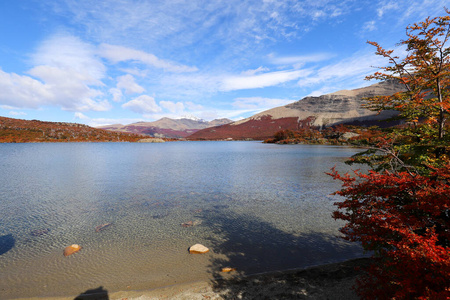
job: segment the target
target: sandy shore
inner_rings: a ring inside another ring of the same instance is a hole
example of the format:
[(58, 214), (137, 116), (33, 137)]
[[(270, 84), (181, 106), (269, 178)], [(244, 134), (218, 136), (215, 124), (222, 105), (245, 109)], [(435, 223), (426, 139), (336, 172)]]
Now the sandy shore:
[(352, 288), (356, 278), (362, 271), (355, 270), (355, 268), (368, 265), (370, 261), (367, 257), (344, 262), (314, 267), (302, 270), (279, 272), (240, 277), (236, 274), (228, 273), (222, 277), (208, 282), (196, 282), (143, 291), (124, 291), (109, 293), (99, 288), (94, 290), (95, 294), (86, 294), (75, 297), (54, 298), (50, 300), (142, 300), (167, 299), (184, 300), (227, 299), (331, 299), (336, 300), (343, 299), (348, 300), (359, 299)]

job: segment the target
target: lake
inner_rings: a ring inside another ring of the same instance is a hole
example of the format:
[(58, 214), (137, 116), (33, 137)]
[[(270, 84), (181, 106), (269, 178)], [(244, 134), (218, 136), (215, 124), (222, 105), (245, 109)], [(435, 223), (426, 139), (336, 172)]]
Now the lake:
[[(325, 264), (363, 256), (360, 246), (340, 240), (338, 229), (344, 224), (332, 219), (333, 203), (340, 198), (329, 195), (340, 188), (340, 184), (324, 173), (336, 164), (339, 170), (349, 170), (344, 161), (358, 151), (352, 148), (315, 145), (277, 145), (258, 142), (167, 142), (158, 144), (128, 143), (0, 144), (0, 299), (25, 297), (75, 296), (87, 290), (102, 287), (108, 291), (152, 289), (163, 286), (221, 277), (221, 267), (237, 267), (236, 274), (245, 275)], [(188, 254), (188, 247), (200, 242), (211, 250), (206, 254)], [(64, 247), (76, 243), (83, 247), (81, 251), (67, 257), (63, 256)], [(112, 224), (100, 231), (94, 229), (101, 224)]]

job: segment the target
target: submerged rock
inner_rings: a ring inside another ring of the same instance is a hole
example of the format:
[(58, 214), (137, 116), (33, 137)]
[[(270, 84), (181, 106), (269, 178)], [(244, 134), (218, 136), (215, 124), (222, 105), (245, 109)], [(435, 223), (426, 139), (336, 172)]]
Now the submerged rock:
[(98, 232), (102, 231), (106, 229), (112, 225), (112, 223), (106, 223), (95, 227), (95, 231)]
[(236, 271), (236, 268), (224, 267), (226, 268), (222, 268), (221, 272), (227, 273), (229, 272)]
[(81, 250), (83, 248), (77, 244), (73, 244), (69, 246), (67, 246), (64, 250), (64, 256), (68, 256), (73, 254)]
[(41, 236), (49, 233), (50, 231), (50, 229), (48, 228), (44, 228), (42, 229), (38, 229), (31, 231), (30, 235), (31, 234), (33, 236)]
[(209, 249), (206, 247), (200, 244), (195, 244), (189, 248), (189, 253), (194, 254), (203, 254), (209, 252)]
[(190, 227), (194, 226), (194, 225), (193, 221), (187, 221), (189, 222), (185, 222), (180, 225), (183, 227)]
[(195, 221), (190, 221), (182, 223), (181, 226), (184, 227), (189, 227), (196, 226), (202, 224), (202, 221), (200, 220), (193, 220)]

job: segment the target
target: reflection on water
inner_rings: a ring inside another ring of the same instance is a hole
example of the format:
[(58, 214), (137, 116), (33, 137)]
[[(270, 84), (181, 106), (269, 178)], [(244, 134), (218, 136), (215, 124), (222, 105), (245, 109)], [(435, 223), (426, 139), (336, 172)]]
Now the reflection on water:
[[(212, 278), (219, 267), (229, 263), (245, 274), (303, 267), (362, 256), (362, 250), (337, 238), (339, 224), (330, 217), (336, 197), (329, 195), (340, 186), (324, 173), (336, 164), (341, 169), (345, 168), (343, 160), (355, 153), (354, 149), (339, 147), (299, 145), (268, 145), (255, 142), (178, 142), (161, 144), (113, 143), (41, 144), (0, 144), (0, 299), (19, 297), (77, 295), (99, 286), (110, 292), (129, 289), (144, 289), (190, 281)], [(212, 249), (207, 255), (189, 255), (186, 249), (196, 243), (201, 243)], [(63, 257), (63, 249), (70, 244), (78, 244), (83, 247), (82, 251), (67, 257)]]

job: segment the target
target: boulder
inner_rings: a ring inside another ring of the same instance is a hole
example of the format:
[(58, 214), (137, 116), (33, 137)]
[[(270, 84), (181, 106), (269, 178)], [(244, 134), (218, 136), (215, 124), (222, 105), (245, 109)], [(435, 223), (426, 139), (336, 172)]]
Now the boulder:
[(231, 272), (236, 270), (236, 268), (235, 268), (226, 267), (222, 268), (221, 272), (222, 272), (226, 273)]
[(64, 256), (68, 256), (73, 254), (81, 250), (82, 248), (82, 247), (76, 244), (71, 244), (73, 245), (67, 246), (64, 250)]
[(209, 249), (206, 247), (200, 244), (195, 244), (189, 248), (189, 253), (194, 254), (203, 254), (209, 252)]
[(145, 139), (141, 139), (136, 142), (143, 143), (163, 143), (166, 141), (160, 138), (143, 138)]
[(354, 137), (358, 137), (359, 135), (359, 134), (351, 132), (347, 132), (343, 134), (340, 139), (347, 141), (348, 140)]

